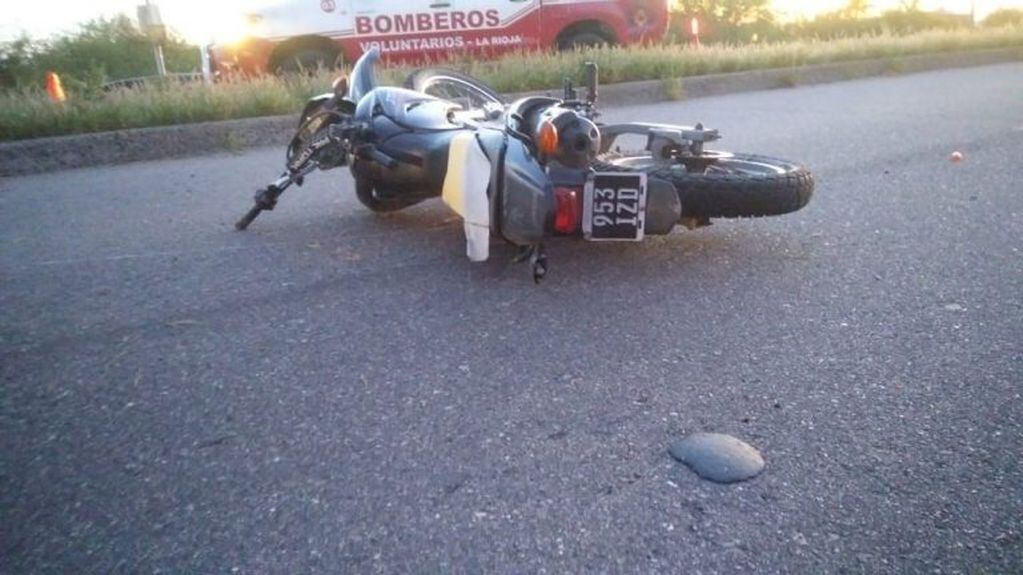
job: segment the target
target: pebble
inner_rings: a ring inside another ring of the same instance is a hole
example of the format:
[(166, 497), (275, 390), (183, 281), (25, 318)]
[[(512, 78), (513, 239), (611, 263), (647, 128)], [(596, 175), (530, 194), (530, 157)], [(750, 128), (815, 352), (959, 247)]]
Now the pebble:
[(672, 456), (689, 467), (701, 477), (719, 483), (732, 483), (750, 479), (758, 475), (765, 468), (765, 463), (760, 453), (750, 445), (732, 436), (714, 433), (696, 433), (672, 443), (669, 450)]

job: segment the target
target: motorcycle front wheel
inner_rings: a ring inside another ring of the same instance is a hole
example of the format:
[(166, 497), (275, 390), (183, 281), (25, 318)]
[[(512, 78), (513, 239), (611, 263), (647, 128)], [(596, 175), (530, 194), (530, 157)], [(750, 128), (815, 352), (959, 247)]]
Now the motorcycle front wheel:
[(485, 110), (489, 107), (498, 107), (503, 108), (504, 104), (503, 98), (494, 90), (473, 78), (455, 71), (443, 68), (427, 68), (413, 71), (405, 80), (404, 87), (416, 91), (460, 104), (465, 110)]
[(658, 162), (648, 152), (625, 153), (611, 153), (603, 155), (590, 165), (597, 171), (644, 171), (648, 176), (671, 182), (679, 195), (683, 217), (702, 218), (736, 218), (781, 215), (799, 210), (809, 203), (814, 190), (814, 177), (806, 168), (784, 160), (749, 154), (723, 154), (701, 170), (691, 170), (681, 163)]

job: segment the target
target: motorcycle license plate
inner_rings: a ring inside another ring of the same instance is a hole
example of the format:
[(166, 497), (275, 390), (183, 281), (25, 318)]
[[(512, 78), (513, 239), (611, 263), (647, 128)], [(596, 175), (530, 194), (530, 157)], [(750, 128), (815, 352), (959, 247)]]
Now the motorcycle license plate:
[(646, 174), (629, 172), (596, 172), (589, 180), (584, 189), (584, 201), (582, 225), (585, 239), (592, 241), (638, 241), (643, 240), (646, 203), (647, 181)]

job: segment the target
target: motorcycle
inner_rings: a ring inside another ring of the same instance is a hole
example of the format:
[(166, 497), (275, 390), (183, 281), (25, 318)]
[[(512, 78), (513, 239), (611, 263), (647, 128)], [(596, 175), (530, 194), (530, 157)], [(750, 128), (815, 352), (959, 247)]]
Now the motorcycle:
[[(281, 194), (292, 185), (300, 186), (311, 172), (348, 166), (353, 174), (357, 199), (373, 212), (391, 212), (438, 196), (463, 219), (469, 260), (488, 260), (491, 235), (518, 246), (516, 261), (528, 261), (536, 283), (545, 278), (549, 267), (542, 243), (554, 236), (580, 236), (589, 241), (642, 241), (645, 236), (669, 234), (678, 224), (692, 230), (710, 224), (712, 219), (779, 215), (802, 209), (814, 191), (814, 177), (804, 166), (769, 157), (712, 150), (706, 146), (721, 139), (717, 129), (638, 122), (605, 124), (598, 121), (599, 67), (587, 62), (584, 97), (566, 80), (563, 97), (529, 96), (507, 104), (498, 93), (473, 78), (442, 68), (426, 68), (411, 73), (402, 88), (377, 86), (374, 71), (380, 52), (374, 48), (359, 59), (349, 76), (335, 80), (332, 92), (310, 99), (300, 118), (298, 130), (286, 150), (286, 169), (279, 178), (257, 192), (253, 207), (235, 226), (244, 231), (261, 212), (273, 210)], [(644, 150), (624, 152), (615, 144), (623, 135), (645, 139)]]

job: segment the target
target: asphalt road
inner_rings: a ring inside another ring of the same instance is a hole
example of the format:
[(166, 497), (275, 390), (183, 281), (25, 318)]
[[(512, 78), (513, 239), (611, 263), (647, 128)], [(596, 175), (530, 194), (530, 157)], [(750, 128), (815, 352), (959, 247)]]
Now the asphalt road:
[[(1023, 63), (611, 110), (607, 119), (702, 122), (724, 130), (723, 147), (802, 160), (818, 174), (818, 193), (808, 209), (786, 217), (730, 222), (632, 245), (551, 244), (551, 277), (537, 288), (506, 247), (495, 245), (492, 261), (474, 266), (465, 259), (460, 226), (437, 201), (382, 218), (358, 206), (345, 173), (320, 174), (241, 234), (230, 226), (248, 207), (252, 190), (278, 173), (279, 149), (0, 180), (0, 570), (6, 573), (583, 572), (702, 573), (771, 572), (1021, 572), (1023, 563)], [(696, 430), (730, 433), (758, 446), (768, 463), (764, 474), (748, 483), (722, 487), (702, 480), (667, 455), (670, 440)], [(961, 165), (947, 160), (954, 149), (966, 154)]]

